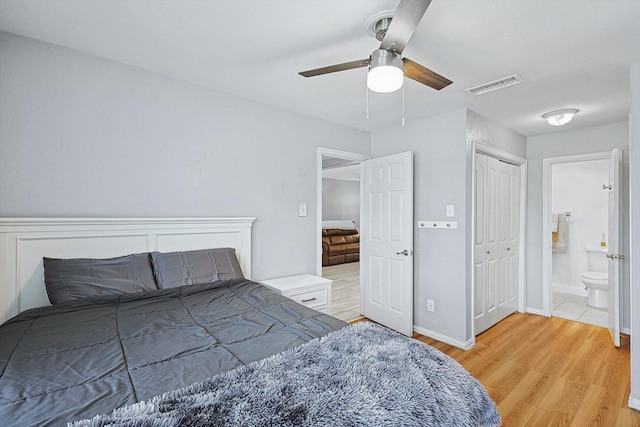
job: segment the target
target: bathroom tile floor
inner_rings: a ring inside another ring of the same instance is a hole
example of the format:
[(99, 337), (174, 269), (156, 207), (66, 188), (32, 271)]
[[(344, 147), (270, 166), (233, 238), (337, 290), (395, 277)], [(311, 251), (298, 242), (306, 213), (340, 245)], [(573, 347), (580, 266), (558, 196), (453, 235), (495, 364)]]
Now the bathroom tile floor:
[(587, 301), (587, 297), (578, 296), (569, 294), (553, 292), (553, 305), (552, 316), (580, 322), (601, 327), (608, 327), (608, 310), (595, 308), (588, 306)]

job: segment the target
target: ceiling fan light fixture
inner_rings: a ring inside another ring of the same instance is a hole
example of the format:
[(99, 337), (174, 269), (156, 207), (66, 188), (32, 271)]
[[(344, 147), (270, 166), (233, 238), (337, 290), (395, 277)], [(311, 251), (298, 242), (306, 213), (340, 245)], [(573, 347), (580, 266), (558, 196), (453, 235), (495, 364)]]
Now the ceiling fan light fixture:
[(570, 122), (573, 118), (579, 111), (578, 109), (560, 109), (562, 110), (557, 110), (546, 113), (542, 116), (547, 122), (550, 125), (558, 127), (562, 126)]
[(384, 49), (377, 49), (372, 54), (369, 69), (367, 76), (367, 86), (371, 91), (383, 93), (388, 93), (396, 91), (402, 87), (404, 79), (404, 65), (400, 56)]

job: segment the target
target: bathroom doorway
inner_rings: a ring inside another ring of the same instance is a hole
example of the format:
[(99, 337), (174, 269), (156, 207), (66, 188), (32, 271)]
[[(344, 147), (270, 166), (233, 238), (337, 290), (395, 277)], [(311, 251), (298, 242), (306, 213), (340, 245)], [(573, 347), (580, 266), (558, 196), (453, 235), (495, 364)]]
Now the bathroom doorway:
[(606, 157), (551, 164), (551, 249), (551, 294), (552, 300), (551, 315), (558, 317), (602, 327), (608, 327), (608, 304), (607, 247), (609, 239), (608, 232), (608, 191), (603, 187), (609, 180), (609, 161), (607, 152)]

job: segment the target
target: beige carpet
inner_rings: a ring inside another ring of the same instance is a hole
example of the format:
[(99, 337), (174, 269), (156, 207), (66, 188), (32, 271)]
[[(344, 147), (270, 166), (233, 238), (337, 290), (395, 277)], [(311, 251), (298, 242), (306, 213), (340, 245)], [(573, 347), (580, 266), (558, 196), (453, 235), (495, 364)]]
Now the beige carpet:
[(352, 262), (350, 263), (340, 264), (331, 266), (323, 267), (323, 277), (333, 280), (331, 291), (332, 293), (331, 304), (331, 315), (347, 322), (354, 320), (361, 317), (360, 308), (360, 291), (359, 262)]

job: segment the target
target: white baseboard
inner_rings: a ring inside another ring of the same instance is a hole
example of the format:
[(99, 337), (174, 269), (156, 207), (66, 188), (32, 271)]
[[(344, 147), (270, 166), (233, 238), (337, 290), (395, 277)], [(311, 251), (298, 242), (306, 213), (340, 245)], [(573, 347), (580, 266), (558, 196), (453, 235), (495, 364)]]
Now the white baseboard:
[(472, 339), (466, 342), (460, 341), (444, 335), (438, 333), (425, 328), (414, 325), (413, 327), (414, 331), (420, 334), (453, 346), (465, 350), (469, 350), (475, 346), (475, 339)]
[(638, 410), (640, 410), (640, 399), (629, 397), (628, 406), (633, 409)]
[(631, 336), (631, 329), (629, 328), (621, 328), (621, 333)]

